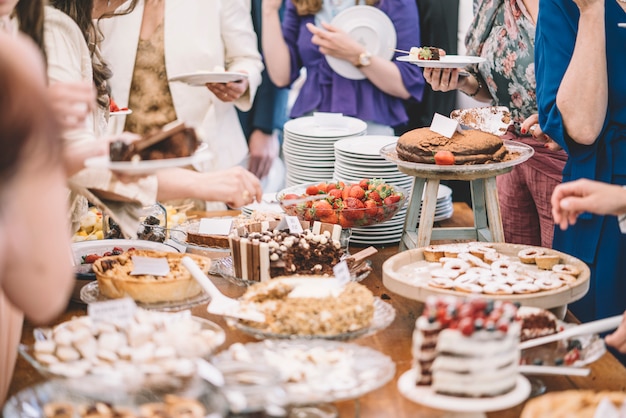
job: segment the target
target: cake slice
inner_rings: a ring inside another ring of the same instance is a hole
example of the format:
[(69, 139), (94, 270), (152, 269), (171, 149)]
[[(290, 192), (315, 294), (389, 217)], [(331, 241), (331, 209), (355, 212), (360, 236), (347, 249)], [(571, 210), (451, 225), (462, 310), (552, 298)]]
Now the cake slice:
[(167, 125), (160, 131), (156, 133), (147, 135), (136, 141), (130, 143), (120, 140), (111, 142), (109, 148), (110, 161), (130, 161), (153, 160), (188, 157), (192, 155), (198, 147), (200, 142), (196, 134), (195, 129), (187, 126), (182, 122), (177, 121)]

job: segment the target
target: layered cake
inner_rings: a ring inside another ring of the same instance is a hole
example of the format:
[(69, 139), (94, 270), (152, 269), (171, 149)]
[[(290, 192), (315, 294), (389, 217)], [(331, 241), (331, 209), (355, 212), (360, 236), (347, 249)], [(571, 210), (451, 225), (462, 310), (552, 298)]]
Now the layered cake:
[(285, 229), (270, 229), (269, 224), (256, 227), (250, 224), (247, 228), (239, 228), (229, 236), (235, 276), (242, 279), (256, 282), (268, 280), (275, 277), (297, 274), (318, 275), (332, 275), (334, 266), (340, 262), (344, 252), (339, 241), (341, 230), (340, 225), (314, 222), (312, 229), (303, 228), (303, 232), (295, 234)]
[[(152, 250), (132, 250), (120, 255), (100, 258), (94, 262), (93, 267), (98, 282), (99, 292), (109, 298), (117, 298), (130, 297), (138, 302), (147, 303), (176, 302), (197, 296), (202, 292), (202, 288), (182, 264), (181, 260), (183, 256), (190, 256), (206, 274), (209, 270), (210, 264), (210, 259), (192, 254), (169, 253)], [(149, 274), (138, 274), (134, 271), (135, 267), (132, 257), (140, 257), (144, 259), (155, 259), (153, 263), (163, 259), (167, 265), (167, 271), (163, 275)]]
[(250, 326), (275, 334), (288, 335), (335, 335), (359, 330), (370, 325), (374, 314), (374, 297), (371, 291), (359, 283), (349, 282), (344, 286), (334, 286), (335, 279), (325, 278), (305, 278), (300, 277), (273, 280), (255, 284), (249, 287), (242, 298), (243, 304), (251, 304), (266, 315), (266, 323), (250, 322)]
[(122, 140), (112, 141), (110, 144), (109, 153), (111, 161), (130, 161), (153, 160), (188, 157), (194, 153), (200, 144), (199, 140), (194, 129), (185, 125), (184, 123), (177, 122), (171, 125), (167, 125), (160, 131), (153, 134), (149, 134), (134, 142), (128, 143)]
[(492, 397), (511, 391), (516, 384), (520, 354), (518, 346), (519, 342), (520, 326), (516, 318), (517, 307), (510, 302), (498, 301), (487, 301), (482, 299), (464, 300), (451, 297), (443, 298), (430, 297), (427, 301), (422, 315), (417, 319), (413, 339), (412, 349), (415, 367), (417, 371), (417, 385), (430, 386), (437, 393), (465, 397)]
[(553, 334), (559, 332), (559, 326), (556, 316), (549, 311), (543, 309), (530, 307), (523, 307), (518, 310), (518, 317), (521, 321), (521, 341), (525, 341), (531, 339)]
[(455, 132), (451, 139), (425, 127), (409, 131), (400, 136), (396, 146), (397, 154), (402, 160), (419, 163), (435, 163), (434, 155), (440, 151), (447, 151), (454, 154), (454, 164), (480, 164), (504, 161), (508, 157), (508, 152), (501, 138), (489, 133), (477, 130), (466, 130), (462, 132)]

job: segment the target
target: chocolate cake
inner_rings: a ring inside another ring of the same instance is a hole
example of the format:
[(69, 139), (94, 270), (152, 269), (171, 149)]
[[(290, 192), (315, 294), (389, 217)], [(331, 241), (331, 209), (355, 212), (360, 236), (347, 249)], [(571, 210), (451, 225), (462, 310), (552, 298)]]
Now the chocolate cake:
[(341, 226), (315, 222), (312, 230), (303, 227), (303, 233), (297, 234), (291, 233), (287, 230), (269, 229), (258, 230), (252, 233), (250, 229), (244, 231), (238, 230), (230, 235), (230, 246), (233, 258), (234, 273), (236, 277), (251, 281), (263, 281), (276, 277), (296, 274), (319, 275), (333, 275), (333, 266), (339, 263), (343, 254), (339, 240)]
[(188, 157), (192, 155), (198, 147), (200, 142), (194, 129), (186, 126), (184, 123), (178, 123), (171, 125), (167, 125), (160, 131), (156, 133), (147, 135), (136, 141), (128, 143), (122, 140), (114, 141), (110, 143), (109, 155), (111, 161), (122, 161), (153, 160)]
[(452, 138), (448, 138), (425, 127), (412, 130), (400, 136), (396, 146), (397, 154), (402, 160), (419, 163), (435, 163), (434, 154), (439, 151), (448, 151), (453, 153), (455, 164), (480, 164), (504, 161), (508, 157), (508, 152), (501, 138), (492, 134), (477, 130), (465, 130), (461, 133), (455, 132)]

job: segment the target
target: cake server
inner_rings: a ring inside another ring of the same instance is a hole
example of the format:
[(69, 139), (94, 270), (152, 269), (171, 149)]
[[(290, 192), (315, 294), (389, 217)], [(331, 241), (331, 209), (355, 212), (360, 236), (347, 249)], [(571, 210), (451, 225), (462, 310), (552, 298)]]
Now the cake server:
[(506, 106), (488, 106), (484, 107), (452, 110), (450, 117), (465, 127), (479, 130), (500, 136), (507, 132), (508, 128), (513, 122), (510, 111)]
[(600, 333), (612, 330), (618, 327), (622, 320), (623, 314), (614, 316), (599, 320), (593, 321), (568, 328), (561, 332), (537, 338), (531, 339), (521, 343), (519, 347), (522, 350), (552, 342), (571, 338), (577, 336)]
[(188, 270), (194, 278), (211, 297), (211, 299), (207, 308), (208, 312), (213, 314), (257, 322), (265, 322), (265, 315), (253, 307), (242, 303), (239, 300), (228, 297), (219, 290), (197, 265), (194, 260), (189, 257), (182, 257), (182, 263)]
[(559, 375), (582, 376), (587, 376), (591, 373), (589, 368), (572, 367), (564, 366), (553, 366), (531, 365), (519, 365), (519, 372), (526, 375)]

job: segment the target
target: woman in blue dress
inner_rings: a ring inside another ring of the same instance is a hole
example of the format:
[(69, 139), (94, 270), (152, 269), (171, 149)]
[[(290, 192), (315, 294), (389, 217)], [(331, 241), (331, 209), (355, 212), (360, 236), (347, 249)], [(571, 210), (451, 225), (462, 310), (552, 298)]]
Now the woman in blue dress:
[[(626, 21), (626, 2), (622, 0), (541, 0), (536, 37), (536, 68), (537, 94), (541, 128), (565, 149), (569, 157), (563, 173), (563, 181), (585, 178), (626, 186), (626, 30), (617, 25)], [(580, 320), (585, 321), (621, 314), (626, 309), (626, 234), (621, 234), (616, 217), (584, 214), (579, 217), (575, 225), (565, 230), (556, 230), (554, 248), (575, 256), (587, 263), (591, 270), (590, 290), (584, 298), (569, 307)]]

